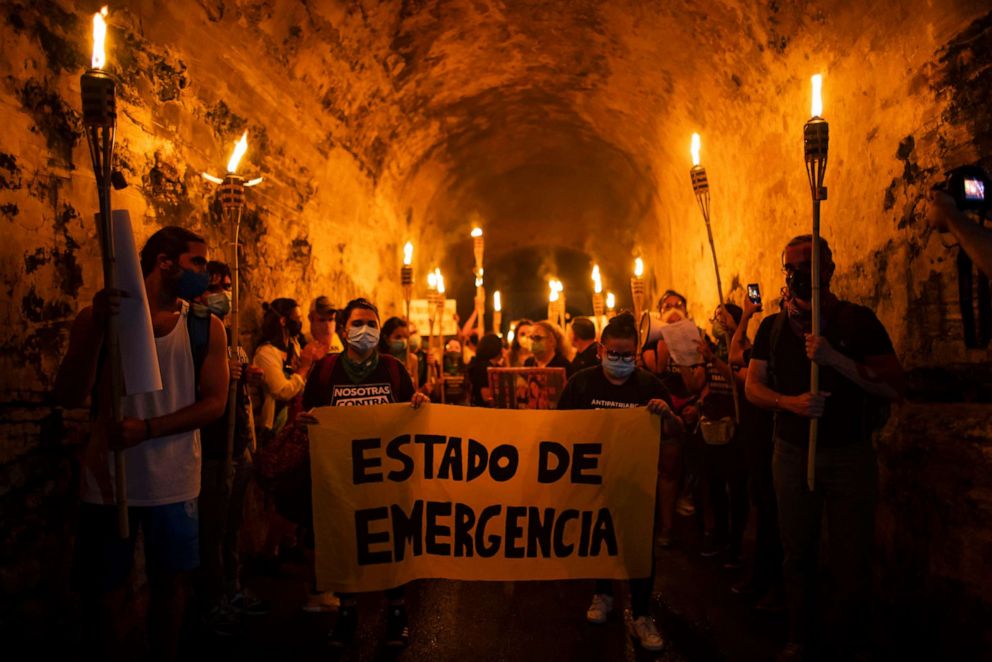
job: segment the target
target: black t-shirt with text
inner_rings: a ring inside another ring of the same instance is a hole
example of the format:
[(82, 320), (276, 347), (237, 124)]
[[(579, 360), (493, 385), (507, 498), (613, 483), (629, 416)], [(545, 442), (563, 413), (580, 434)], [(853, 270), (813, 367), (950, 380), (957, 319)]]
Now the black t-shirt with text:
[(671, 399), (668, 391), (659, 379), (649, 372), (638, 368), (624, 384), (617, 385), (610, 382), (604, 373), (602, 366), (595, 366), (576, 373), (567, 383), (558, 402), (557, 408), (561, 410), (578, 409), (618, 409), (645, 406), (651, 399), (661, 399), (670, 404)]
[[(868, 441), (873, 423), (873, 416), (879, 409), (880, 401), (870, 396), (853, 382), (831, 368), (820, 366), (820, 391), (828, 393), (824, 414), (819, 420), (818, 443), (820, 447), (839, 447)], [(752, 359), (769, 362), (768, 383), (775, 391), (784, 395), (798, 395), (808, 392), (810, 387), (810, 361), (807, 357), (804, 338), (796, 333), (788, 321), (781, 323), (775, 348), (775, 360), (771, 362), (773, 328), (782, 312), (764, 319), (756, 335)], [(840, 301), (825, 322), (823, 335), (834, 349), (858, 363), (862, 363), (869, 357), (894, 354), (893, 346), (885, 328), (870, 309), (848, 302)], [(809, 419), (786, 411), (777, 411), (775, 417), (775, 437), (797, 446), (808, 446)]]
[(601, 364), (597, 356), (597, 343), (593, 343), (584, 350), (576, 354), (571, 361), (572, 375), (580, 371)]
[[(414, 390), (412, 381), (405, 367), (393, 357), (388, 355), (380, 355), (377, 367), (360, 383), (356, 384), (348, 376), (343, 365), (344, 358), (340, 355), (329, 355), (316, 365), (311, 373), (303, 394), (303, 406), (304, 410), (322, 406), (361, 406), (402, 402), (408, 402), (413, 398)], [(328, 361), (335, 361), (329, 377), (326, 381), (322, 379), (323, 364)], [(389, 362), (395, 363), (390, 369)]]

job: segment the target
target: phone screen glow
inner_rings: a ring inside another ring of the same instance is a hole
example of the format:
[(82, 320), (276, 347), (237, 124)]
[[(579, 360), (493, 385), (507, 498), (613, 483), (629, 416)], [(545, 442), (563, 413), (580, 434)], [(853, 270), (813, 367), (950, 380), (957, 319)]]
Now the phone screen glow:
[(982, 180), (978, 179), (966, 178), (964, 181), (964, 195), (967, 200), (985, 200), (984, 183)]

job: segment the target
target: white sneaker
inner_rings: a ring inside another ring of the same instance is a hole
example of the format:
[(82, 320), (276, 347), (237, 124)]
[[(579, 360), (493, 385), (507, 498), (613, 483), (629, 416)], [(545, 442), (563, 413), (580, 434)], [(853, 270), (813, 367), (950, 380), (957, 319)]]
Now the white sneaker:
[(596, 593), (593, 597), (591, 604), (587, 611), (586, 617), (588, 622), (597, 624), (601, 624), (605, 622), (614, 605), (614, 600), (612, 596)]
[(632, 625), (633, 635), (639, 642), (641, 647), (648, 651), (656, 652), (662, 650), (664, 646), (664, 641), (660, 635), (652, 618), (648, 616), (642, 616), (633, 620)]
[(340, 600), (333, 592), (310, 592), (307, 601), (302, 608), (304, 612), (311, 613), (324, 613), (337, 611), (340, 606)]

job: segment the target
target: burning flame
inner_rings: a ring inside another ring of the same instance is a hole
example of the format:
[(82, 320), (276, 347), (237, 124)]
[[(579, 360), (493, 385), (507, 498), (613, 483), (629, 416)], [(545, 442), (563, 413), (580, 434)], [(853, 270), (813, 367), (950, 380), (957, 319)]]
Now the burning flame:
[(404, 253), (403, 264), (409, 267), (412, 263), (413, 249), (414, 248), (412, 243), (408, 241), (404, 246)]
[(478, 288), (483, 286), (483, 279), (481, 276), (477, 276), (475, 280), (475, 286)]
[(495, 312), (501, 312), (502, 308), (501, 301), (501, 294), (498, 290), (493, 293), (493, 306)]
[(700, 166), (701, 136), (697, 133), (693, 133), (691, 139), (691, 149), (690, 147), (692, 162), (692, 166)]
[(816, 74), (811, 77), (812, 96), (811, 109), (811, 116), (816, 117), (820, 117), (823, 111), (822, 92), (822, 74)]
[(606, 305), (609, 311), (615, 309), (616, 301), (615, 296), (613, 292), (608, 292), (606, 298)]
[(635, 259), (635, 264), (634, 275), (639, 278), (643, 276), (644, 272), (644, 264), (642, 259), (639, 257)]
[(445, 284), (444, 279), (439, 270), (437, 270), (437, 290), (439, 294), (445, 294)]
[(600, 280), (600, 269), (597, 263), (593, 265), (592, 274), (592, 280), (596, 281)]
[(437, 289), (437, 271), (432, 271), (428, 273), (428, 284), (430, 289), (435, 290)]
[(593, 266), (592, 275), (592, 279), (594, 283), (594, 292), (599, 295), (602, 291), (602, 282), (600, 270), (598, 264)]
[(102, 69), (106, 64), (105, 44), (107, 28), (105, 18), (108, 14), (108, 6), (103, 6), (101, 10), (93, 15), (93, 46), (91, 62), (92, 69)]
[(233, 150), (227, 165), (227, 172), (234, 175), (242, 158), (246, 152), (248, 147), (247, 140), (247, 129), (236, 144)]
[(483, 232), (481, 228), (479, 227), (474, 227), (471, 232), (471, 237), (476, 238), (483, 236)]

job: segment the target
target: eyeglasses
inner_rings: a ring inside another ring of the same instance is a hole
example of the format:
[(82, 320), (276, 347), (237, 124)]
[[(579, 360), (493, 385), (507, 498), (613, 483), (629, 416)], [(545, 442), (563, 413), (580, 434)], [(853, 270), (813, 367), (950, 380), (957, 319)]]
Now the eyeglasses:
[(632, 363), (635, 358), (635, 354), (631, 352), (620, 353), (611, 351), (607, 351), (606, 355), (609, 360), (614, 361), (619, 360), (625, 363)]

